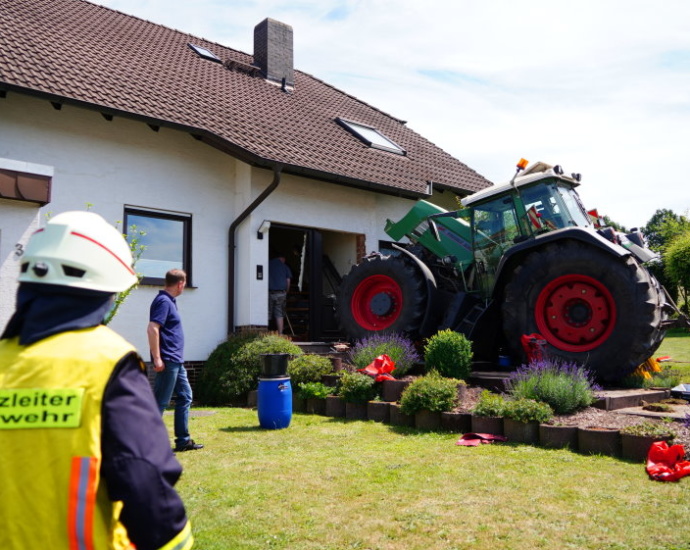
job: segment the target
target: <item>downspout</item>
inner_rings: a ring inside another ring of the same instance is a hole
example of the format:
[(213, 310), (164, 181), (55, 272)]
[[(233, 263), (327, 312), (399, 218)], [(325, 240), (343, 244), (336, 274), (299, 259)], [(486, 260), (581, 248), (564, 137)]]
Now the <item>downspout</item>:
[(274, 174), (273, 181), (231, 224), (229, 228), (229, 252), (228, 275), (228, 335), (235, 333), (234, 309), (235, 303), (234, 287), (235, 281), (235, 233), (237, 228), (278, 186), (281, 180), (280, 174), (282, 169), (281, 163), (274, 166)]

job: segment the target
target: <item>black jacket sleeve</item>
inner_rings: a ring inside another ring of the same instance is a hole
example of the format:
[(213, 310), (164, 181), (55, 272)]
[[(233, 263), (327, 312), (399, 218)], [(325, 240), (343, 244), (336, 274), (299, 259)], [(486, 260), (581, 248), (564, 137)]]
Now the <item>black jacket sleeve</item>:
[(182, 472), (182, 468), (172, 452), (166, 427), (162, 420), (140, 358), (135, 352), (122, 358), (118, 363), (105, 389), (102, 411), (102, 464), (101, 473), (107, 487), (110, 499), (124, 502), (120, 518), (137, 550), (154, 550), (160, 548), (181, 532), (188, 522), (183, 504), (174, 487)]

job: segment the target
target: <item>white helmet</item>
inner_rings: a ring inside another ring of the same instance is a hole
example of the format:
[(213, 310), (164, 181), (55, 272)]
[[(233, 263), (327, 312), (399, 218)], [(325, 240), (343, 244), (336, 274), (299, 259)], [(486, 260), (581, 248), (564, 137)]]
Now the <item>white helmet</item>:
[(28, 243), (23, 254), (19, 282), (25, 282), (58, 285), (114, 293), (124, 291), (137, 282), (137, 277), (132, 267), (133, 260), (129, 246), (120, 232), (97, 214), (83, 211), (73, 211), (59, 214), (49, 220), (46, 226), (33, 234)]

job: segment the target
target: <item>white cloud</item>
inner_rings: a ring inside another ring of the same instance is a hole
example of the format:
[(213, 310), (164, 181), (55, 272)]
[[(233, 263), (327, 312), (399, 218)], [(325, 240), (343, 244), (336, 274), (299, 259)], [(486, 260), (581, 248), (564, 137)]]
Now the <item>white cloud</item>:
[(475, 2), (467, 0), (298, 0), (290, 3), (276, 0), (233, 1), (219, 0), (99, 0), (100, 4), (252, 54), (254, 26), (268, 16), (293, 26), (296, 67), (407, 122), (410, 127), (490, 179), (498, 182), (510, 178), (519, 157), (561, 164), (566, 170), (583, 173), (582, 195), (585, 203), (627, 226), (644, 225), (658, 208), (668, 208), (683, 214), (690, 208), (690, 186), (685, 181), (683, 162), (690, 138), (690, 3), (679, 0), (652, 3), (639, 0), (583, 0), (569, 3), (540, 0)]

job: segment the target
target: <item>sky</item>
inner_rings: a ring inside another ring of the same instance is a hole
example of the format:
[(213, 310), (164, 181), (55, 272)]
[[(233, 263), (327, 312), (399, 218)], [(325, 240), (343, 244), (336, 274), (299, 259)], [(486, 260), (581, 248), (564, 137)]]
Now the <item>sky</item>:
[(252, 55), (254, 26), (269, 16), (293, 27), (295, 67), (405, 122), (408, 126), (496, 184), (510, 180), (519, 158), (562, 165), (566, 173), (578, 172), (583, 176), (579, 192), (586, 206), (628, 228), (644, 226), (659, 208), (690, 216), (690, 187), (684, 170), (690, 144), (690, 3), (685, 0), (642, 1), (636, 0), (483, 0), (98, 0), (94, 2)]

